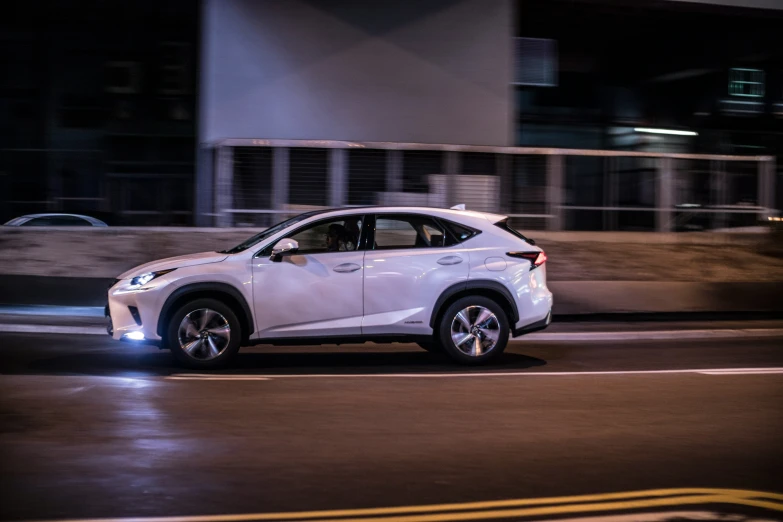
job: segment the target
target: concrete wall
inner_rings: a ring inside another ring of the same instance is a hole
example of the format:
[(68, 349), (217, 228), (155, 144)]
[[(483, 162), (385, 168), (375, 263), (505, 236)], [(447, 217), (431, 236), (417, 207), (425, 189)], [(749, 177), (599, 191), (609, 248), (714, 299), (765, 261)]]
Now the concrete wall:
[(200, 138), (202, 143), (225, 138), (268, 138), (385, 141), (489, 145), (511, 145), (513, 110), (510, 85), (512, 74), (511, 42), (513, 18), (511, 0), (418, 0), (412, 3), (393, 0), (204, 0)]
[[(768, 234), (718, 234), (595, 233), (587, 232), (536, 232), (532, 235), (548, 255), (547, 272), (550, 281), (649, 281), (726, 282), (783, 281), (783, 257), (767, 256)], [(92, 228), (76, 231), (72, 229), (0, 227), (0, 275), (14, 275), (112, 278), (133, 267), (156, 259), (202, 251), (226, 249), (239, 243), (257, 231), (251, 229), (133, 228), (114, 227)]]
[[(550, 287), (555, 295), (555, 314), (559, 316), (575, 314), (717, 312), (783, 312), (783, 257), (765, 255), (766, 235), (617, 233), (535, 233), (535, 238), (550, 256), (546, 266)], [(198, 251), (223, 249), (239, 243), (254, 232), (247, 229), (186, 229), (99, 228), (76, 231), (72, 229), (18, 229), (0, 226), (0, 305), (40, 304), (78, 306), (103, 306), (110, 280), (130, 268), (151, 260)]]

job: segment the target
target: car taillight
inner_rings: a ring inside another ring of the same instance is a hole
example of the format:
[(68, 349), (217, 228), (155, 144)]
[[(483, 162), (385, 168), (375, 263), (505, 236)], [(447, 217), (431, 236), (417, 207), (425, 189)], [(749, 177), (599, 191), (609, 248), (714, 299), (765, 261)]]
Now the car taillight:
[(531, 269), (535, 268), (544, 264), (547, 260), (546, 254), (542, 251), (538, 252), (507, 252), (507, 255), (511, 257), (521, 258), (529, 260), (531, 263)]

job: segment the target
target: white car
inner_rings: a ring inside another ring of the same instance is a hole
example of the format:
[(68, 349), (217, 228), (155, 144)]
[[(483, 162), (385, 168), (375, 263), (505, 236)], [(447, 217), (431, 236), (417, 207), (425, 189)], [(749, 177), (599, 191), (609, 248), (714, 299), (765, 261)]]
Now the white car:
[(105, 222), (89, 216), (74, 214), (49, 213), (43, 214), (33, 214), (17, 217), (5, 223), (5, 226), (20, 226), (31, 227), (29, 226), (44, 227), (77, 226), (105, 227), (109, 226)]
[(147, 263), (122, 274), (109, 289), (106, 314), (109, 319), (108, 331), (114, 339), (149, 342), (171, 350), (179, 361), (189, 367), (205, 369), (223, 366), (246, 344), (336, 344), (364, 342), (415, 342), (429, 351), (443, 351), (459, 363), (480, 364), (502, 353), (510, 335), (517, 336), (546, 328), (551, 321), (552, 295), (546, 286), (545, 253), (530, 240), (509, 227), (505, 216), (464, 210), (400, 207), (370, 207), (307, 212), (278, 224), (225, 251), (198, 253)]

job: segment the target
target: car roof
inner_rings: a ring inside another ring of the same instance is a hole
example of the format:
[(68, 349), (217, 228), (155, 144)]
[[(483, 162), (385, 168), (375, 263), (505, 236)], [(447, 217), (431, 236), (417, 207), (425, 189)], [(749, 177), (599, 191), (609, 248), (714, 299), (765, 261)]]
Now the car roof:
[(493, 213), (468, 210), (448, 209), (433, 207), (389, 206), (364, 206), (362, 207), (345, 207), (325, 209), (307, 212), (308, 217), (317, 216), (323, 216), (327, 214), (334, 214), (338, 215), (342, 214), (362, 212), (383, 213), (396, 214), (415, 213), (432, 215), (446, 219), (452, 219), (456, 221), (472, 220), (476, 220), (496, 222), (504, 219), (508, 216)]
[(63, 216), (80, 218), (88, 221), (93, 224), (105, 225), (105, 223), (95, 218), (89, 216), (69, 213), (38, 213), (34, 214), (29, 214), (17, 217), (7, 223), (13, 223), (24, 222), (33, 219), (47, 217), (65, 217)]

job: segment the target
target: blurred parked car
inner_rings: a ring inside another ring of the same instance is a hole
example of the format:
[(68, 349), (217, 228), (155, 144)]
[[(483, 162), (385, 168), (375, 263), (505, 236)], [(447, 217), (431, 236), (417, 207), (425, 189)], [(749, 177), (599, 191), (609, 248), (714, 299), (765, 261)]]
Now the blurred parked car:
[(48, 226), (81, 226), (104, 227), (108, 226), (105, 222), (88, 216), (73, 214), (69, 214), (47, 213), (48, 214), (34, 214), (18, 217), (7, 222), (4, 226), (37, 226), (41, 227)]

